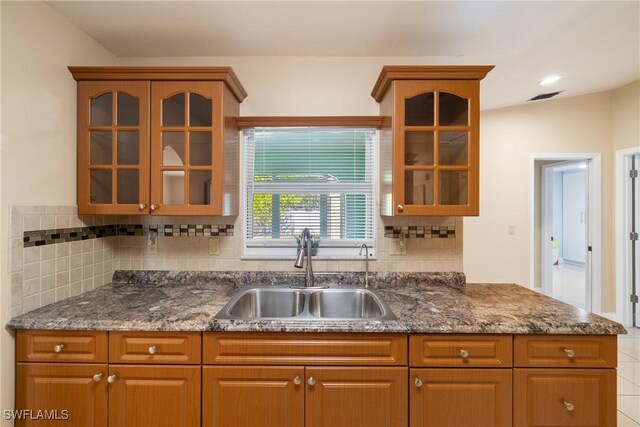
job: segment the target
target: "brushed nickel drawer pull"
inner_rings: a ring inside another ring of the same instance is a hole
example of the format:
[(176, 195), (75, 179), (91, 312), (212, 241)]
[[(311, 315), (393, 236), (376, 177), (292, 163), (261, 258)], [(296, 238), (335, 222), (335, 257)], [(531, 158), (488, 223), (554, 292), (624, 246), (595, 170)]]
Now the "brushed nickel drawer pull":
[(575, 352), (571, 349), (565, 348), (564, 351), (567, 357), (572, 358), (575, 356)]
[(311, 386), (315, 385), (315, 379), (311, 376), (308, 380), (308, 384)]
[(465, 349), (460, 349), (460, 354), (461, 358), (465, 359), (469, 357), (469, 352)]
[(576, 408), (575, 407), (571, 402), (565, 401), (563, 403), (566, 410), (571, 412), (572, 411)]
[(295, 385), (300, 385), (302, 382), (301, 378), (299, 377), (301, 376), (296, 376), (293, 381)]
[(416, 387), (422, 387), (423, 385), (423, 383), (417, 376), (414, 380), (414, 385), (415, 383)]
[(117, 378), (118, 377), (114, 374), (115, 375), (111, 375), (107, 377), (107, 382), (111, 384), (115, 382)]
[(157, 347), (155, 345), (148, 347), (148, 352), (151, 356), (152, 355), (156, 354), (157, 350)]
[(64, 348), (64, 344), (59, 344), (54, 346), (53, 351), (56, 353), (60, 353)]
[(102, 373), (98, 373), (94, 375), (93, 374), (93, 379), (95, 382), (99, 382), (102, 379), (103, 375)]

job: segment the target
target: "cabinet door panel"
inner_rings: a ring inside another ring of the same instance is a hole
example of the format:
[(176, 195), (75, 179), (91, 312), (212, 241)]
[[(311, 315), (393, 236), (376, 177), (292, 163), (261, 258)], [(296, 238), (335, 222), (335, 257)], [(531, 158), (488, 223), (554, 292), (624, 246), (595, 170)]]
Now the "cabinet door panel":
[(109, 369), (109, 376), (115, 375), (115, 379), (109, 386), (109, 427), (153, 426), (160, 427), (193, 427), (200, 426), (200, 400), (201, 368), (193, 366), (119, 366), (111, 365)]
[(590, 427), (607, 427), (616, 425), (616, 369), (514, 369), (514, 424), (520, 427), (549, 427), (553, 426)]
[(105, 215), (122, 214), (146, 214), (150, 196), (149, 171), (149, 81), (83, 81), (78, 83), (77, 189), (78, 214), (101, 214)]
[(411, 369), (410, 374), (410, 427), (458, 427), (463, 426), (486, 427), (501, 427), (510, 426), (512, 422), (512, 369)]
[[(107, 364), (46, 364), (18, 363), (16, 367), (16, 410), (32, 410), (32, 417), (38, 417), (38, 411), (46, 411), (42, 416), (47, 414), (60, 419), (25, 419), (16, 421), (16, 426), (24, 427), (31, 426), (44, 427), (55, 426), (84, 427), (88, 426), (101, 427), (107, 427), (107, 384), (106, 380)], [(95, 374), (102, 374), (98, 381), (93, 380)], [(68, 419), (63, 411), (67, 411)]]
[(306, 369), (306, 427), (398, 427), (407, 425), (407, 368), (399, 367), (395, 368), (383, 367), (367, 368), (361, 367), (327, 368), (315, 367)]
[(203, 367), (203, 427), (274, 427), (304, 427), (304, 367), (233, 367)]

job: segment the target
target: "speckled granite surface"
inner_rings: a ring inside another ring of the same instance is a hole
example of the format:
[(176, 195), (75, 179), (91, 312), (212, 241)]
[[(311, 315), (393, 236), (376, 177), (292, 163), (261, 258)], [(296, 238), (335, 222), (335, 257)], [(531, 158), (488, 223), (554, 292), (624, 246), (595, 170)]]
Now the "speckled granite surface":
[[(486, 333), (613, 334), (626, 333), (621, 325), (513, 284), (464, 284), (464, 275), (457, 273), (383, 274), (374, 276), (374, 286), (396, 315), (398, 320), (386, 322), (364, 321), (321, 321), (317, 322), (217, 320), (213, 318), (240, 287), (248, 285), (302, 284), (302, 276), (283, 273), (202, 273), (178, 272), (116, 272), (114, 282), (87, 293), (27, 313), (10, 320), (6, 329), (47, 329), (173, 331), (179, 330), (200, 331), (363, 332), (462, 333)], [(316, 275), (317, 283), (337, 282), (359, 284), (363, 277), (358, 272), (334, 275)]]

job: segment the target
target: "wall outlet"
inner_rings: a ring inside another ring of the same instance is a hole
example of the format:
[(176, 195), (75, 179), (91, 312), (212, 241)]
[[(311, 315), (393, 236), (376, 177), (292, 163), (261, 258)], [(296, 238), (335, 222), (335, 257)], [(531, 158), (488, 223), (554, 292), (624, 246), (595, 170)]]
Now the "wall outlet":
[(209, 242), (209, 255), (219, 255), (220, 253), (220, 238), (218, 237), (210, 237)]
[(392, 239), (390, 239), (389, 250), (389, 254), (391, 255), (402, 256), (407, 255), (407, 248), (406, 239), (404, 245), (400, 245), (400, 239), (396, 238)]

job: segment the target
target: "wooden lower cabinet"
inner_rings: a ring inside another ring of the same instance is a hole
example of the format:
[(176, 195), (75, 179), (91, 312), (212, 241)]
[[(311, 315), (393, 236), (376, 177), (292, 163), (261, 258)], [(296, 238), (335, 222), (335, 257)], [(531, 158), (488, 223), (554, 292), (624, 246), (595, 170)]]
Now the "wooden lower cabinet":
[(115, 378), (109, 385), (109, 427), (141, 427), (145, 426), (166, 427), (193, 427), (200, 426), (200, 408), (201, 368), (197, 366), (163, 366), (129, 365), (110, 365), (109, 372), (110, 378)]
[(512, 369), (474, 369), (470, 368), (452, 369), (419, 369), (410, 369), (410, 427), (458, 427), (463, 426), (486, 427), (504, 427), (512, 425)]
[(307, 367), (306, 372), (307, 380), (305, 418), (307, 427), (398, 427), (407, 425), (407, 367), (342, 367), (338, 368), (318, 367)]
[(211, 366), (204, 366), (202, 377), (203, 427), (274, 427), (304, 427), (304, 406), (305, 400), (304, 367), (299, 367)]
[(514, 425), (521, 427), (549, 427), (553, 426), (592, 427), (610, 427), (616, 425), (616, 369), (515, 369), (514, 371)]
[[(16, 400), (15, 409), (20, 410), (32, 411), (23, 414), (23, 419), (16, 420), (16, 426), (21, 427), (33, 426), (42, 427), (56, 426), (75, 427), (107, 427), (107, 384), (106, 380), (107, 364), (27, 363), (18, 363), (16, 369)], [(55, 419), (37, 418), (40, 416), (48, 418), (59, 418)]]

